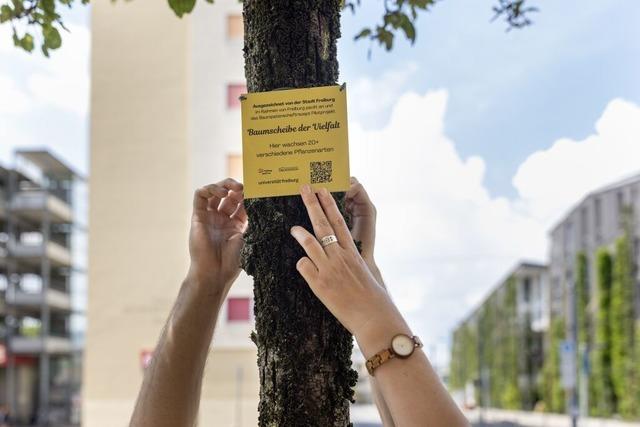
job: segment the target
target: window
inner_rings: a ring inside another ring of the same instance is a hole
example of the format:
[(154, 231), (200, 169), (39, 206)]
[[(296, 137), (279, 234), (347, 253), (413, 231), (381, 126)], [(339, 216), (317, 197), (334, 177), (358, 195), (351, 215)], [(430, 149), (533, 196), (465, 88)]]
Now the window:
[(531, 281), (530, 277), (525, 277), (523, 283), (523, 299), (526, 304), (530, 301), (531, 287)]
[(240, 102), (239, 98), (242, 94), (247, 92), (246, 85), (244, 84), (227, 84), (227, 109), (236, 109), (240, 107)]
[(228, 298), (227, 305), (227, 321), (249, 321), (251, 312), (250, 302), (250, 298), (246, 297), (232, 297)]
[(602, 238), (601, 234), (602, 214), (602, 209), (601, 202), (600, 198), (596, 198), (595, 201), (594, 213), (595, 233), (596, 243), (600, 245)]
[(243, 20), (242, 15), (238, 14), (232, 15), (227, 15), (227, 38), (231, 40), (240, 39), (244, 38), (244, 31)]
[(227, 157), (227, 174), (228, 176), (237, 180), (242, 181), (243, 171), (242, 156), (239, 154), (229, 154)]

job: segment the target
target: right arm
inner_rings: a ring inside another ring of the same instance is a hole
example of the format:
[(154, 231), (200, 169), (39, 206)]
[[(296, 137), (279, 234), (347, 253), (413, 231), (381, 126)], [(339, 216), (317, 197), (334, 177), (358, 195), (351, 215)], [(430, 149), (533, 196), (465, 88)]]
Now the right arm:
[[(314, 293), (341, 323), (355, 336), (365, 358), (369, 358), (381, 350), (389, 347), (392, 337), (400, 332), (412, 336), (410, 329), (384, 289), (375, 279), (362, 256), (358, 253), (350, 233), (331, 195), (323, 188), (317, 197), (307, 184), (302, 188), (302, 197), (313, 225), (315, 237), (301, 226), (292, 227), (291, 233), (304, 249), (307, 255), (299, 260), (297, 268)], [(422, 351), (418, 349), (407, 360), (392, 359), (375, 370), (376, 384), (388, 407), (392, 418), (397, 426), (469, 426), (468, 422), (450, 397)], [(328, 235), (337, 235), (338, 242), (323, 248), (317, 240)]]
[[(385, 284), (379, 269), (375, 261), (374, 254), (376, 232), (375, 231), (377, 213), (376, 209), (364, 187), (355, 177), (352, 177), (350, 189), (346, 192), (345, 203), (346, 210), (351, 219), (351, 234), (354, 241), (360, 242), (361, 248), (361, 255), (367, 266), (378, 283), (386, 290)], [(376, 383), (375, 377), (371, 377), (370, 380), (371, 391), (382, 422), (384, 427), (395, 427), (395, 425), (386, 402)]]

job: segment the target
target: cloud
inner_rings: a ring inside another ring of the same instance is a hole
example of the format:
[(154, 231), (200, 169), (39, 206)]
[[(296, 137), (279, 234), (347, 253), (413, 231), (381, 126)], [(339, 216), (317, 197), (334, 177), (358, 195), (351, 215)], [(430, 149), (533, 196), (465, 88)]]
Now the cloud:
[(350, 118), (368, 127), (379, 127), (385, 124), (390, 112), (396, 101), (418, 70), (418, 65), (414, 62), (409, 62), (404, 68), (387, 70), (382, 73), (379, 77), (373, 78), (365, 76), (359, 78), (349, 85), (348, 92), (349, 111), (354, 115)]
[(0, 114), (4, 115), (5, 114), (10, 115), (25, 113), (31, 108), (32, 103), (30, 97), (16, 85), (15, 81), (6, 75), (0, 74), (0, 99), (4, 102), (0, 102)]
[(547, 224), (555, 222), (567, 207), (567, 202), (574, 203), (594, 189), (630, 174), (640, 172), (640, 107), (632, 103), (619, 99), (614, 99), (607, 106), (595, 126), (595, 133), (580, 141), (561, 139), (555, 142), (549, 149), (536, 152), (529, 156), (519, 167), (512, 183), (518, 191), (523, 205), (532, 215)]
[[(68, 24), (69, 33), (64, 34), (63, 48), (51, 52), (50, 58), (44, 57), (37, 49), (30, 54), (12, 46), (10, 29), (6, 26), (0, 27), (0, 58), (3, 62), (11, 64), (15, 71), (5, 70), (4, 74), (11, 78), (16, 86), (24, 86), (20, 96), (27, 97), (34, 107), (46, 109), (53, 108), (72, 112), (83, 118), (87, 117), (89, 89), (89, 63), (90, 33), (88, 28), (80, 25)], [(26, 76), (19, 70), (24, 67), (28, 70)], [(7, 98), (13, 103), (15, 97)]]
[[(640, 111), (637, 106), (620, 100), (611, 101), (596, 126), (596, 133), (583, 141), (560, 140), (552, 144), (549, 150), (532, 154), (520, 167), (513, 181), (519, 194), (513, 199), (491, 196), (484, 184), (485, 162), (479, 157), (462, 158), (452, 141), (443, 133), (448, 94), (444, 89), (423, 94), (407, 93), (398, 98), (387, 125), (377, 130), (368, 130), (356, 122), (350, 128), (352, 173), (362, 181), (377, 206), (379, 214), (376, 256), (394, 299), (429, 346), (441, 347), (452, 329), (520, 259), (545, 261), (547, 250), (547, 233), (550, 216), (555, 220), (587, 191), (613, 180), (634, 168), (639, 169)], [(439, 352), (442, 364), (448, 357), (444, 352)]]
[(89, 95), (89, 63), (90, 33), (86, 26), (67, 23), (70, 33), (64, 34), (63, 48), (51, 52), (51, 58), (45, 58), (37, 49), (30, 54), (15, 47), (11, 40), (11, 29), (5, 25), (0, 25), (0, 161), (9, 162), (10, 153), (14, 148), (32, 146), (47, 146), (63, 156), (81, 171), (86, 171), (87, 136), (87, 119)]

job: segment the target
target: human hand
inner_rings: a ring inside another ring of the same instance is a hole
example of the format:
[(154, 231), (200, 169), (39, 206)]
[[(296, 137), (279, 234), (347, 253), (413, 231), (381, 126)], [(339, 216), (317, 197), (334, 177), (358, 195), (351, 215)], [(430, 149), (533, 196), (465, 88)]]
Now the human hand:
[(224, 297), (240, 271), (240, 253), (243, 243), (243, 235), (247, 226), (247, 215), (244, 209), (243, 200), (243, 185), (229, 177), (221, 182), (205, 186), (197, 190), (194, 195), (193, 210), (189, 240), (189, 248), (191, 263), (188, 276), (199, 283), (214, 287)]
[(351, 187), (347, 192), (345, 198), (345, 206), (347, 213), (351, 216), (352, 224), (351, 234), (354, 240), (361, 242), (361, 255), (374, 276), (380, 285), (384, 286), (381, 275), (374, 258), (374, 252), (376, 232), (375, 228), (376, 226), (377, 211), (363, 186), (355, 177), (351, 177)]
[[(398, 333), (409, 333), (408, 328), (386, 291), (375, 279), (363, 258), (358, 252), (347, 226), (331, 194), (325, 189), (321, 189), (318, 195), (314, 194), (310, 186), (305, 185), (300, 192), (313, 226), (315, 237), (301, 226), (292, 226), (291, 233), (308, 255), (299, 260), (296, 267), (314, 293), (327, 308), (357, 339), (365, 356), (375, 353), (389, 343), (392, 336)], [(338, 242), (329, 244), (323, 248), (318, 239), (333, 235), (337, 237)]]

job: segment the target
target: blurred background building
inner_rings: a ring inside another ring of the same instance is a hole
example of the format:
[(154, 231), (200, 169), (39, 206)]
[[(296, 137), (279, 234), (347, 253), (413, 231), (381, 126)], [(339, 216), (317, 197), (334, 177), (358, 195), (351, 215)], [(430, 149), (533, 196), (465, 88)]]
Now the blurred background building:
[[(634, 357), (640, 356), (640, 194), (640, 173), (592, 192), (571, 209), (550, 231), (549, 267), (522, 264), (508, 274), (506, 278), (453, 333), (452, 355), (450, 369), (450, 386), (460, 392), (465, 405), (526, 410), (539, 409), (554, 412), (569, 412), (574, 405), (581, 415), (610, 416), (617, 413), (626, 418), (640, 418), (637, 408), (640, 397), (640, 366)], [(613, 367), (616, 363), (628, 367), (621, 379)], [(562, 361), (561, 346), (565, 348), (571, 360)], [(607, 268), (602, 258), (610, 260)], [(613, 352), (621, 346), (623, 351)]]
[[(188, 267), (188, 235), (193, 193), (196, 188), (230, 176), (241, 180), (241, 148), (239, 95), (246, 91), (242, 56), (243, 34), (241, 4), (231, 0), (216, 2), (216, 7), (198, 6), (191, 16), (178, 20), (165, 2), (141, 0), (121, 3), (99, 2), (92, 5), (90, 242), (89, 263), (90, 290), (83, 405), (83, 425), (90, 427), (124, 425), (128, 423), (144, 373)], [(203, 425), (252, 426), (257, 425), (258, 381), (255, 345), (248, 339), (253, 326), (252, 280), (243, 273), (232, 289), (221, 311), (205, 373), (199, 423)]]
[(73, 316), (84, 316), (75, 301), (78, 278), (83, 272), (73, 253), (84, 248), (74, 247), (74, 235), (82, 232), (77, 223), (74, 209), (76, 184), (82, 179), (61, 160), (45, 150), (23, 150), (15, 152), (13, 166), (0, 168), (0, 288), (3, 296), (0, 309), (2, 319), (0, 353), (0, 402), (16, 423), (23, 424), (34, 423), (62, 426), (79, 423), (79, 403), (83, 334), (83, 322), (74, 321)]

